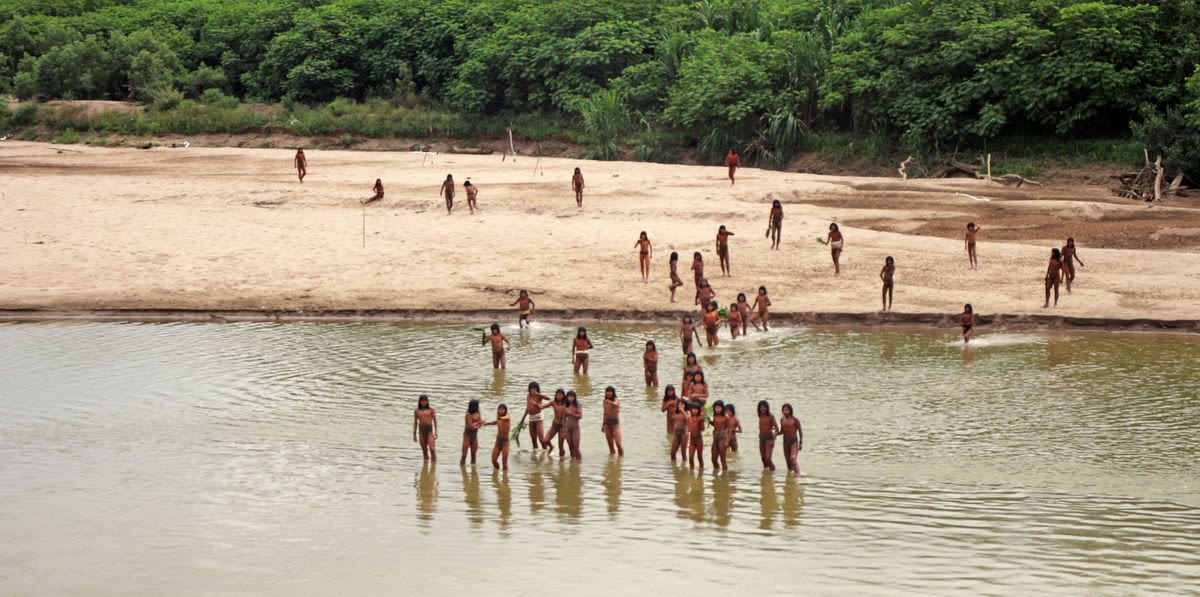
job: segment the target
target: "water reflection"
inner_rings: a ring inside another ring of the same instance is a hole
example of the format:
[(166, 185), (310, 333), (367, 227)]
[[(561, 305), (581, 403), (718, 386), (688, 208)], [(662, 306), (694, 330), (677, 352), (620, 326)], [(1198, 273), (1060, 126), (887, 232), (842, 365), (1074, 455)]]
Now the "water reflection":
[(783, 499), (782, 510), (784, 526), (789, 528), (799, 525), (800, 521), (800, 517), (804, 499), (804, 486), (797, 477), (791, 476), (787, 476), (783, 482)]
[(610, 457), (605, 467), (602, 483), (605, 489), (606, 499), (608, 506), (608, 513), (613, 516), (618, 512), (622, 487), (621, 484), (621, 470), (622, 460), (619, 458), (614, 458)]
[(731, 523), (732, 513), (737, 477), (736, 473), (729, 471), (725, 472), (714, 474), (712, 480), (713, 506), (714, 523), (721, 527), (726, 527)]
[(574, 388), (578, 398), (582, 399), (592, 396), (593, 389), (588, 375), (584, 375), (581, 373), (573, 376)]
[(507, 531), (509, 527), (512, 516), (512, 499), (508, 476), (507, 472), (501, 471), (493, 470), (492, 477), (492, 484), (496, 494), (496, 501), (499, 514), (499, 525), (502, 531)]
[(481, 497), (479, 477), (475, 467), (460, 466), (461, 477), (463, 488), (465, 508), (468, 521), (474, 526), (481, 526), (484, 520), (483, 511), (481, 505)]
[(429, 462), (425, 462), (417, 475), (416, 486), (418, 513), (418, 518), (427, 528), (432, 519), (436, 509), (437, 495), (436, 466)]
[(676, 495), (676, 504), (679, 509), (678, 516), (688, 518), (696, 522), (703, 522), (705, 517), (705, 493), (703, 472), (698, 473), (686, 467), (677, 467), (675, 471)]
[(780, 505), (776, 492), (774, 475), (769, 471), (763, 471), (760, 478), (760, 503), (761, 517), (759, 527), (761, 529), (768, 530), (772, 528), (774, 520), (780, 509)]
[(883, 349), (882, 357), (884, 362), (888, 365), (895, 365), (895, 354), (897, 341), (894, 335), (886, 332), (882, 337)]
[(540, 468), (541, 467), (534, 466), (529, 477), (528, 484), (530, 508), (532, 513), (536, 514), (543, 510), (546, 504), (545, 492), (546, 492), (544, 475)]
[(1052, 369), (1059, 366), (1070, 365), (1073, 360), (1073, 353), (1074, 349), (1070, 341), (1060, 336), (1051, 336), (1047, 338), (1046, 347), (1046, 358), (1047, 368)]
[(573, 460), (565, 461), (560, 460), (557, 467), (550, 477), (555, 491), (555, 500), (556, 510), (560, 519), (575, 521), (579, 518), (582, 510), (582, 486), (578, 461)]
[(494, 369), (489, 387), (490, 394), (498, 401), (502, 401), (507, 383), (506, 369)]
[(964, 367), (968, 367), (974, 365), (976, 361), (976, 356), (975, 349), (969, 344), (963, 348), (962, 359), (962, 363)]

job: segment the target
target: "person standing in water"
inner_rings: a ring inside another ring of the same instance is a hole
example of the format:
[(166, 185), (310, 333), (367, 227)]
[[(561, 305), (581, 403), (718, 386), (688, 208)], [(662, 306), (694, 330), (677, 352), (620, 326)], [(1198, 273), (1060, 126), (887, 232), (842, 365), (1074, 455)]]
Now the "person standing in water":
[(727, 276), (731, 275), (728, 240), (729, 237), (736, 234), (727, 230), (725, 225), (721, 225), (716, 236), (716, 250), (718, 255), (723, 276)]
[(580, 169), (581, 168), (575, 167), (571, 182), (577, 204), (577, 207), (582, 207), (583, 199), (583, 193), (585, 186), (584, 179)]
[(729, 450), (736, 454), (738, 450), (738, 445), (737, 434), (743, 432), (736, 414), (736, 410), (733, 403), (726, 403), (725, 408), (727, 416), (730, 420), (729, 427)]
[(735, 181), (735, 174), (737, 169), (740, 168), (740, 157), (736, 150), (731, 148), (727, 154), (725, 162), (728, 169), (728, 177), (731, 182), (731, 187)]
[(693, 353), (693, 337), (698, 345), (700, 338), (690, 316), (684, 316), (681, 323), (680, 336), (682, 344), (683, 352), (685, 356)]
[(509, 306), (517, 306), (519, 311), (518, 324), (520, 328), (530, 327), (530, 317), (535, 307), (535, 302), (529, 296), (528, 291), (523, 289), (519, 293), (518, 298)]
[(497, 419), (485, 422), (485, 426), (497, 426), (497, 434), (496, 441), (494, 445), (491, 458), (494, 469), (508, 470), (508, 459), (510, 448), (510, 435), (511, 422), (506, 404), (500, 404), (497, 408)]
[(307, 163), (303, 148), (298, 148), (294, 158), (294, 167), (297, 169), (299, 180), (302, 184), (307, 172)]
[(762, 400), (758, 403), (757, 410), (759, 425), (760, 456), (765, 470), (774, 471), (773, 454), (775, 439), (779, 429), (776, 419), (770, 412), (768, 401)]
[(794, 415), (793, 409), (790, 404), (783, 404), (782, 409), (782, 417), (779, 423), (779, 433), (783, 438), (785, 459), (789, 472), (799, 475), (799, 470), (797, 460), (798, 453), (802, 448), (803, 434), (800, 422)]
[(670, 302), (675, 302), (676, 289), (684, 285), (678, 273), (677, 269), (679, 257), (677, 252), (672, 252), (669, 261), (670, 277), (671, 281), (669, 287), (671, 294)]
[(452, 174), (448, 174), (440, 188), (439, 195), (445, 198), (448, 216), (452, 211), (453, 202), (455, 191), (455, 183), (453, 179)]
[(1053, 248), (1052, 250), (1045, 280), (1045, 303), (1043, 308), (1048, 308), (1050, 305), (1050, 299), (1051, 291), (1053, 288), (1054, 304), (1056, 307), (1059, 297), (1059, 290), (1061, 282), (1063, 266), (1062, 254), (1058, 248)]
[(646, 386), (657, 388), (659, 384), (657, 372), (658, 360), (658, 355), (654, 341), (651, 340), (646, 342), (646, 346), (643, 356), (643, 362)]
[(829, 231), (827, 239), (827, 243), (831, 250), (832, 259), (835, 266), (835, 275), (840, 275), (840, 256), (842, 252), (844, 243), (844, 238), (837, 224), (832, 222), (829, 227)]
[(894, 281), (895, 265), (893, 256), (889, 256), (885, 258), (885, 263), (880, 273), (880, 278), (883, 282), (882, 291), (882, 311), (888, 311), (891, 307), (894, 289)]
[(772, 241), (771, 248), (777, 250), (781, 241), (781, 235), (783, 215), (783, 209), (779, 200), (774, 200), (769, 214), (768, 231), (768, 235)]
[(666, 431), (669, 436), (672, 432), (673, 428), (673, 419), (675, 404), (680, 400), (673, 385), (669, 385), (665, 388), (660, 410), (666, 415)]
[(689, 412), (687, 425), (689, 434), (688, 455), (689, 467), (695, 469), (695, 460), (699, 460), (699, 466), (702, 471), (704, 462), (703, 447), (703, 434), (705, 427), (705, 417), (703, 413), (703, 407), (701, 403), (692, 402), (689, 406)]
[(370, 204), (377, 201), (381, 201), (384, 197), (384, 188), (382, 184), (381, 179), (377, 179), (373, 187), (374, 196), (366, 199), (361, 202), (364, 205)]
[(669, 424), (672, 430), (671, 460), (675, 463), (677, 451), (681, 457), (687, 454), (688, 449), (687, 438), (686, 434), (689, 426), (690, 418), (688, 414), (687, 403), (683, 400), (676, 400), (673, 409), (669, 414)]
[(962, 328), (962, 336), (965, 343), (969, 343), (970, 339), (973, 335), (973, 331), (976, 320), (976, 316), (973, 311), (973, 308), (971, 304), (965, 304), (963, 311), (960, 317), (960, 324)]
[[(744, 292), (737, 295), (737, 308), (741, 317), (741, 334), (744, 336), (748, 334), (748, 326), (751, 320), (751, 316), (752, 312), (751, 307)], [(759, 327), (757, 322), (754, 323), (757, 330)]]
[(769, 313), (768, 309), (772, 304), (767, 294), (767, 288), (764, 286), (760, 286), (753, 307), (757, 312), (754, 317), (756, 330), (759, 327), (757, 321), (762, 321), (762, 331), (769, 331)]
[(688, 396), (694, 404), (699, 404), (702, 408), (706, 403), (709, 395), (709, 391), (703, 371), (696, 371), (693, 374)]
[(464, 424), (464, 432), (462, 450), (462, 455), (460, 459), (460, 466), (465, 466), (467, 455), (470, 454), (471, 465), (476, 465), (476, 456), (478, 448), (478, 430), (483, 426), (484, 421), (480, 413), (478, 400), (470, 400), (466, 412)]
[(575, 391), (570, 389), (567, 393), (564, 399), (564, 429), (566, 433), (568, 447), (572, 458), (576, 460), (581, 460), (580, 441), (580, 423), (582, 415), (582, 410)]
[(436, 411), (431, 407), (428, 395), (421, 394), (418, 399), (418, 405), (414, 411), (413, 424), (413, 442), (418, 442), (422, 450), (424, 460), (436, 461), (435, 443), (438, 436)]
[(728, 448), (729, 426), (730, 421), (725, 411), (723, 401), (718, 400), (713, 404), (712, 420), (713, 438), (711, 452), (712, 463), (715, 471), (728, 470), (726, 458), (726, 452)]
[(969, 259), (970, 269), (978, 269), (978, 263), (976, 251), (976, 241), (977, 235), (980, 229), (974, 222), (968, 222), (965, 237), (965, 244)]
[(573, 370), (574, 374), (579, 375), (581, 367), (584, 375), (588, 375), (589, 361), (589, 354), (593, 346), (587, 335), (586, 328), (580, 327), (577, 332), (577, 336), (573, 339), (572, 346), (572, 354)]
[(702, 320), (706, 333), (706, 339), (707, 347), (711, 348), (719, 344), (719, 327), (721, 323), (716, 301), (709, 301), (706, 306)]
[(540, 393), (540, 386), (536, 381), (528, 383), (525, 416), (528, 421), (528, 429), (532, 444), (532, 449), (537, 450), (539, 446), (549, 449), (549, 445), (543, 444), (544, 436), (542, 411), (553, 406), (552, 399)]
[(642, 231), (638, 240), (635, 244), (635, 248), (639, 248), (639, 263), (641, 275), (644, 283), (648, 283), (650, 272), (650, 262), (652, 255), (652, 245), (648, 238), (647, 232)]
[(464, 182), (464, 189), (467, 199), (470, 214), (474, 214), (477, 207), (477, 197), (478, 191), (477, 187), (473, 185), (469, 179)]
[(506, 347), (511, 349), (511, 344), (507, 337), (502, 334), (498, 324), (493, 323), (490, 328), (490, 334), (485, 334), (483, 338), (482, 345), (486, 346), (490, 340), (492, 351), (493, 369), (506, 369)]
[(1072, 283), (1075, 277), (1075, 262), (1078, 261), (1080, 267), (1085, 265), (1079, 257), (1073, 237), (1068, 237), (1065, 245), (1061, 248), (1063, 266), (1067, 292), (1071, 294), (1072, 288)]
[(702, 367), (698, 363), (697, 355), (689, 351), (685, 357), (685, 363), (683, 377), (681, 384), (681, 392), (684, 397), (690, 397), (693, 380), (695, 374), (702, 371)]
[(558, 448), (560, 459), (564, 454), (564, 444), (566, 437), (563, 427), (565, 418), (564, 411), (565, 392), (561, 387), (555, 391), (553, 401), (551, 405), (553, 417), (549, 430), (541, 442), (548, 454), (552, 453), (551, 440), (557, 436), (558, 440)]
[(730, 327), (731, 337), (733, 340), (738, 338), (744, 324), (741, 312), (737, 302), (730, 304), (728, 311), (728, 319)]
[(623, 457), (624, 453), (622, 444), (619, 417), (620, 403), (614, 386), (608, 386), (605, 390), (603, 405), (603, 420), (602, 429), (611, 455), (617, 455)]

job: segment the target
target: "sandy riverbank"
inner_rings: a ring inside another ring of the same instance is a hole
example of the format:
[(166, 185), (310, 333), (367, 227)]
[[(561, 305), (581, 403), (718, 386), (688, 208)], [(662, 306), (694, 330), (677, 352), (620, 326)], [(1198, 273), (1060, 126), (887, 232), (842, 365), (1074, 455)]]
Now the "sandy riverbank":
[[(490, 312), (507, 309), (518, 288), (529, 288), (541, 308), (560, 314), (670, 314), (691, 304), (691, 252), (704, 251), (708, 277), (725, 306), (739, 293), (767, 284), (776, 312), (877, 321), (879, 273), (885, 255), (897, 257), (896, 319), (942, 317), (970, 302), (983, 314), (1033, 321), (1200, 320), (1200, 211), (1187, 202), (1151, 208), (1110, 197), (1104, 188), (1011, 190), (976, 180), (917, 181), (817, 176), (746, 168), (731, 188), (722, 168), (542, 158), (537, 176), (534, 158), (501, 161), (500, 156), (437, 155), (430, 161), (420, 154), (309, 151), (309, 177), (300, 185), (291, 168), (292, 151), (264, 149), (110, 149), (3, 142), (0, 153), (0, 309), (34, 309), (76, 314), (112, 310), (324, 312)], [(1042, 283), (1049, 247), (1074, 234), (1084, 261), (1073, 295), (1064, 294), (1057, 308), (1042, 310)], [(436, 191), (447, 172), (479, 185), (481, 213), (469, 215), (460, 189), (455, 213), (448, 217)], [(843, 276), (834, 277), (827, 249), (815, 241), (831, 221), (841, 222), (846, 234)], [(784, 249), (770, 252), (764, 234), (771, 199), (785, 203)], [(970, 219), (982, 224), (979, 271), (969, 271), (958, 230)], [(641, 284), (633, 241), (646, 229), (655, 247), (652, 284)], [(730, 227), (733, 278), (721, 278), (712, 240), (720, 224)], [(673, 249), (681, 254), (681, 305), (667, 302), (667, 258)], [(574, 166), (582, 167), (588, 186), (583, 210), (575, 208), (568, 180)], [(388, 189), (384, 203), (367, 207), (364, 248), (362, 200), (377, 177)]]

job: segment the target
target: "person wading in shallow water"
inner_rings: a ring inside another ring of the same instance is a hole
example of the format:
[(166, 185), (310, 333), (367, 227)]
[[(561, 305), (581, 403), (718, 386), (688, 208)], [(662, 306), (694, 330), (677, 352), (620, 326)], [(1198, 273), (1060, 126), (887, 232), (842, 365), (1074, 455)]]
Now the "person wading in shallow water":
[(421, 394), (418, 399), (418, 407), (414, 410), (413, 427), (413, 441), (419, 443), (425, 460), (436, 461), (435, 445), (438, 436), (437, 429), (437, 419), (435, 410), (431, 406), (428, 396)]

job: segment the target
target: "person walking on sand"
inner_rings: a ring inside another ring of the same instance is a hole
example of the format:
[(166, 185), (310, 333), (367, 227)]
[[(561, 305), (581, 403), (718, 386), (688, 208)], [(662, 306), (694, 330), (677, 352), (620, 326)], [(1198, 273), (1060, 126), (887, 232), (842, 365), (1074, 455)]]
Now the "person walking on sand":
[(880, 278), (883, 282), (882, 291), (882, 310), (887, 311), (891, 309), (894, 287), (895, 262), (893, 256), (889, 256), (885, 258), (885, 263), (880, 273)]
[(728, 171), (728, 177), (731, 182), (731, 187), (735, 181), (735, 174), (740, 165), (740, 159), (739, 155), (735, 149), (731, 148), (728, 153), (725, 160)]
[(963, 311), (960, 317), (960, 324), (962, 328), (962, 335), (964, 343), (968, 343), (973, 335), (973, 331), (976, 321), (976, 316), (973, 311), (972, 304), (965, 304)]
[(783, 209), (779, 200), (774, 200), (769, 215), (768, 229), (767, 234), (772, 241), (771, 249), (778, 250), (781, 239), (781, 235), (783, 215)]
[(418, 405), (414, 411), (413, 424), (413, 442), (418, 442), (422, 450), (424, 460), (431, 461), (436, 461), (435, 445), (438, 436), (436, 411), (431, 407), (428, 395), (421, 394), (418, 399)]
[(299, 180), (302, 184), (307, 172), (307, 163), (303, 148), (298, 148), (294, 158), (294, 166), (298, 173)]
[(462, 450), (462, 454), (460, 458), (460, 466), (465, 466), (468, 453), (470, 454), (471, 465), (476, 465), (476, 456), (478, 448), (478, 431), (483, 426), (484, 422), (479, 409), (479, 401), (474, 399), (469, 401), (465, 417)]
[(672, 252), (669, 261), (669, 269), (671, 281), (669, 287), (671, 294), (670, 302), (675, 302), (675, 296), (677, 288), (683, 286), (684, 284), (677, 271), (679, 256), (677, 252)]
[(1072, 283), (1075, 278), (1075, 262), (1078, 261), (1081, 268), (1084, 264), (1078, 255), (1074, 239), (1068, 236), (1066, 243), (1061, 250), (1063, 267), (1065, 276), (1066, 288), (1068, 293), (1072, 293)]
[(980, 229), (974, 222), (968, 222), (965, 237), (965, 244), (969, 259), (970, 269), (978, 269), (978, 263), (976, 251), (976, 241), (977, 235)]
[(1061, 251), (1057, 248), (1052, 248), (1050, 259), (1045, 279), (1045, 303), (1042, 308), (1048, 308), (1050, 305), (1050, 299), (1051, 291), (1053, 288), (1054, 304), (1056, 307), (1059, 297), (1059, 290), (1061, 282), (1063, 267), (1063, 261)]
[(827, 239), (827, 243), (831, 250), (832, 259), (835, 266), (835, 275), (840, 275), (840, 256), (842, 252), (844, 243), (844, 238), (837, 224), (832, 222), (829, 227), (829, 231)]
[(377, 201), (381, 201), (384, 197), (384, 188), (382, 184), (381, 179), (377, 179), (373, 187), (374, 196), (360, 202), (364, 205), (370, 204)]
[(721, 225), (716, 236), (716, 250), (718, 255), (723, 276), (727, 276), (731, 275), (729, 252), (728, 237), (734, 236), (734, 233), (727, 230), (725, 225)]
[(572, 346), (572, 354), (573, 370), (574, 374), (579, 375), (581, 367), (584, 375), (588, 375), (589, 361), (589, 354), (593, 346), (587, 335), (586, 328), (580, 327), (577, 332), (577, 336), (573, 339)]
[(639, 248), (639, 263), (641, 275), (644, 283), (648, 283), (650, 272), (650, 261), (652, 257), (652, 243), (650, 242), (646, 231), (642, 231), (639, 238), (635, 243), (635, 248)]
[(486, 346), (490, 340), (492, 351), (493, 369), (506, 369), (506, 348), (511, 349), (511, 344), (508, 338), (501, 333), (499, 324), (493, 323), (490, 328), (490, 334), (485, 334), (482, 341), (482, 345)]
[(620, 401), (617, 396), (617, 392), (613, 386), (608, 386), (605, 390), (603, 405), (603, 420), (602, 429), (611, 455), (616, 455), (620, 457), (624, 455), (621, 439), (619, 416)]
[(464, 189), (467, 199), (470, 214), (474, 214), (477, 208), (477, 202), (476, 202), (478, 191), (477, 187), (468, 179), (464, 183)]
[(452, 213), (453, 202), (455, 191), (455, 183), (453, 179), (452, 174), (448, 174), (441, 187), (439, 192), (439, 196), (444, 196), (448, 215)]
[(577, 207), (581, 208), (583, 201), (583, 193), (585, 186), (584, 178), (579, 167), (575, 167), (571, 183), (575, 196)]
[(760, 457), (765, 470), (775, 471), (773, 461), (773, 452), (776, 436), (779, 430), (777, 420), (770, 412), (769, 402), (762, 400), (757, 405), (757, 412), (759, 420), (759, 427)]

